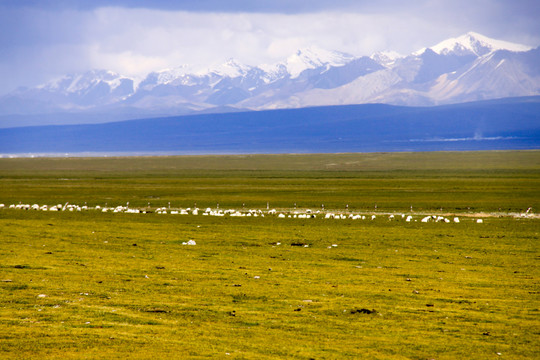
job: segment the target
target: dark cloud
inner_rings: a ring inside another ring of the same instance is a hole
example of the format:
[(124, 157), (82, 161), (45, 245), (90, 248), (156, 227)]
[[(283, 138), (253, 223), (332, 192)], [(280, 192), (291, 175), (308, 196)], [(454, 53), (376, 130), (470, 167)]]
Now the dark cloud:
[(181, 0), (177, 1), (165, 0), (56, 0), (4, 0), (2, 5), (10, 7), (27, 7), (58, 10), (59, 9), (69, 9), (88, 10), (103, 7), (143, 8), (150, 9), (173, 10), (205, 12), (263, 12), (286, 13), (298, 13), (318, 11), (328, 9), (357, 8), (361, 7), (368, 8), (373, 7), (373, 3), (401, 3), (394, 1), (380, 1), (338, 0), (331, 1), (321, 0), (210, 0)]
[(169, 10), (205, 12), (265, 12), (289, 14), (335, 10), (347, 10), (374, 13), (402, 12), (408, 9), (414, 11), (431, 9), (451, 16), (456, 15), (468, 17), (471, 8), (482, 10), (487, 14), (506, 15), (538, 19), (540, 12), (540, 2), (536, 0), (412, 0), (405, 1), (396, 0), (258, 0), (121, 0), (1, 0), (0, 7), (17, 8), (37, 8), (55, 10), (69, 9), (82, 10), (88, 10), (105, 7), (139, 8)]

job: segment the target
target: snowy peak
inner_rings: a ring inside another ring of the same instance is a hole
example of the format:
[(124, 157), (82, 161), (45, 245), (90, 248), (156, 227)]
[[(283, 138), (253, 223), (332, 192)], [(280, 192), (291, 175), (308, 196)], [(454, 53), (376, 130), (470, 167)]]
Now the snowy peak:
[[(506, 50), (516, 52), (521, 52), (531, 50), (531, 47), (506, 41), (493, 39), (474, 32), (470, 32), (456, 38), (451, 38), (441, 42), (429, 49), (440, 55), (456, 54), (460, 56), (473, 54), (477, 56), (482, 56), (497, 50)], [(426, 49), (422, 49), (414, 54), (421, 55)]]
[(170, 69), (165, 69), (161, 70), (156, 73), (152, 73), (156, 76), (156, 80), (158, 84), (168, 84), (179, 78), (180, 78), (188, 74), (192, 71), (191, 67), (187, 65), (181, 65), (177, 67)]
[(40, 86), (38, 88), (50, 91), (56, 91), (68, 93), (77, 93), (88, 89), (101, 83), (105, 83), (110, 87), (111, 91), (121, 85), (123, 80), (128, 80), (128, 79), (112, 71), (100, 70), (92, 70), (81, 74), (73, 74), (67, 75)]
[(331, 66), (335, 67), (342, 66), (354, 59), (354, 56), (344, 53), (326, 50), (315, 47), (298, 50), (298, 51), (287, 59), (284, 64), (288, 72), (291, 76), (291, 78), (297, 78), (304, 70), (313, 69), (323, 66)]
[(226, 62), (222, 64), (212, 68), (210, 68), (203, 72), (200, 72), (199, 75), (213, 74), (224, 77), (234, 78), (244, 76), (253, 68), (249, 66), (241, 63), (231, 58)]
[(183, 65), (170, 69), (165, 69), (155, 72), (150, 73), (139, 85), (142, 88), (148, 90), (157, 85), (187, 86), (198, 85), (205, 81), (204, 77), (224, 77), (235, 78), (245, 76), (252, 68), (246, 65), (240, 63), (233, 59), (229, 59), (226, 63), (200, 71), (195, 71), (194, 67), (189, 65)]
[(397, 59), (403, 58), (406, 57), (394, 51), (381, 51), (371, 55), (370, 58), (381, 65), (387, 67), (391, 67), (395, 63)]

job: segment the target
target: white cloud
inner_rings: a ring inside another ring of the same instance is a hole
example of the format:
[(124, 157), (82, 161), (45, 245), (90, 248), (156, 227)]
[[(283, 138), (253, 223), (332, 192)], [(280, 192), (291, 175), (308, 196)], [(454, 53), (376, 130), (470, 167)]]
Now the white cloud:
[[(357, 55), (369, 55), (378, 50), (393, 49), (405, 53), (413, 51), (426, 44), (415, 39), (425, 39), (424, 24), (419, 20), (414, 27), (409, 25), (411, 20), (382, 15), (376, 16), (354, 13), (327, 12), (290, 15), (285, 14), (231, 13), (195, 13), (140, 9), (100, 8), (95, 11), (95, 21), (86, 36), (94, 42), (91, 59), (95, 68), (105, 67), (132, 75), (147, 73), (151, 66), (173, 67), (183, 64), (198, 64), (201, 68), (224, 62), (231, 57), (252, 65), (280, 61), (300, 48), (314, 46), (347, 52)], [(431, 32), (433, 41), (442, 39)], [(118, 60), (115, 67), (115, 55)]]

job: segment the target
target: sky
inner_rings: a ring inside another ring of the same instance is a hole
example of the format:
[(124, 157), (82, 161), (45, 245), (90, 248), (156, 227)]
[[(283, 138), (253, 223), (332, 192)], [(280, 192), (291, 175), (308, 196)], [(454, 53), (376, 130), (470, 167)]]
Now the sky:
[(32, 87), (69, 73), (77, 73), (95, 69), (105, 69), (140, 79), (150, 72), (190, 64), (197, 70), (221, 64), (231, 58), (249, 65), (271, 64), (283, 60), (301, 48), (314, 47), (345, 52), (357, 56), (370, 55), (378, 51), (393, 50), (405, 55), (424, 47), (432, 46), (443, 40), (473, 31), (489, 37), (537, 47), (540, 43), (540, 1), (535, 0), (302, 0), (92, 0), (0, 0), (0, 96), (22, 86)]

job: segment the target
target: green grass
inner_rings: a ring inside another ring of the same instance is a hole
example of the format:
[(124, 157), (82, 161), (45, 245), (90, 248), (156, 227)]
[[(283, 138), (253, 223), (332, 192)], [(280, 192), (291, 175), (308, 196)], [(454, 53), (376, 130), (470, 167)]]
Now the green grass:
[(292, 208), (296, 203), (298, 207), (320, 209), (324, 203), (325, 209), (344, 209), (348, 205), (350, 210), (363, 211), (374, 210), (376, 205), (379, 211), (407, 211), (412, 206), (415, 211), (433, 211), (443, 208), (445, 212), (486, 211), (519, 212), (531, 207), (540, 209), (540, 151), (424, 153), (294, 155), (198, 156), (151, 158), (96, 158), (0, 159), (0, 198), (6, 205), (19, 202), (44, 204), (71, 203), (94, 205), (124, 205), (129, 201), (131, 206), (154, 206), (193, 207), (195, 203), (200, 207), (243, 207), (266, 208), (267, 203), (276, 208)]
[[(215, 358), (234, 359), (534, 359), (540, 357), (539, 249), (540, 219), (488, 216), (481, 225), (466, 217), (459, 223), (429, 223), (397, 221), (388, 221), (384, 215), (372, 221), (310, 219), (244, 218), (88, 212), (41, 212), (3, 209), (0, 218), (0, 358), (25, 359)], [(405, 211), (412, 200), (435, 212), (441, 205), (453, 212), (519, 210), (538, 204), (539, 152), (506, 152), (498, 153), (382, 154), (216, 158), (105, 159), (0, 159), (0, 202), (51, 204), (68, 201), (81, 204), (146, 204), (149, 195), (154, 206), (165, 204), (211, 206), (217, 199), (226, 205), (266, 208), (266, 201), (288, 207), (295, 201), (301, 206), (323, 202), (340, 209), (345, 201), (367, 211), (377, 199), (378, 211)], [(323, 170), (322, 163), (368, 162), (377, 156), (387, 161), (364, 168)], [(190, 238), (197, 242), (196, 246), (181, 245)], [(466, 201), (475, 209), (465, 209)]]

